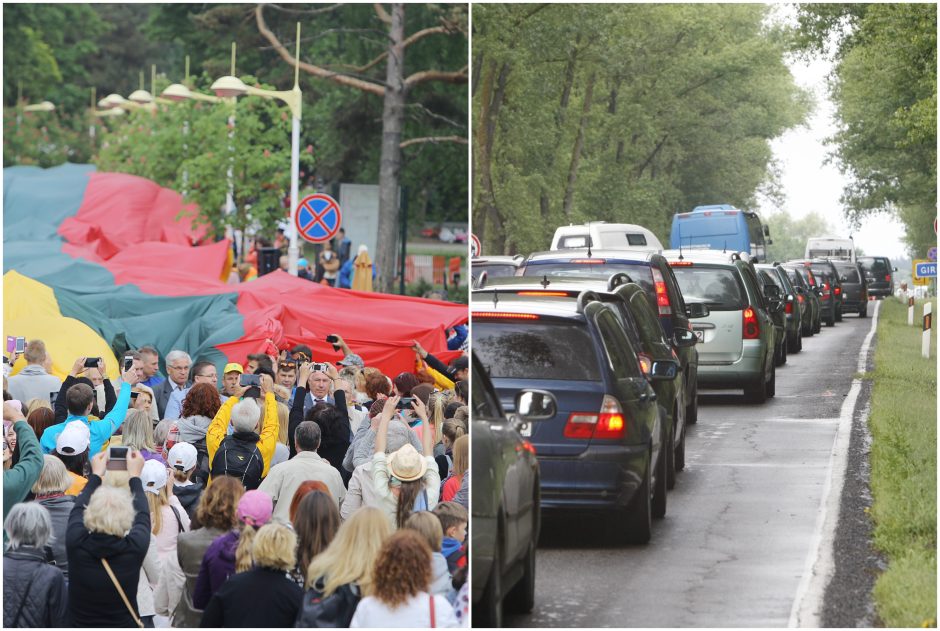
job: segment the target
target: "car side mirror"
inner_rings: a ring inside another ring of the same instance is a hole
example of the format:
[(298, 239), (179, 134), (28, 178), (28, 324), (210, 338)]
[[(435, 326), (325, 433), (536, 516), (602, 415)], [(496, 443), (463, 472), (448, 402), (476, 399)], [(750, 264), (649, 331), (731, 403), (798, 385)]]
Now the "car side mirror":
[(673, 360), (659, 360), (652, 363), (649, 375), (651, 380), (672, 380), (676, 378), (679, 372), (679, 365), (677, 361)]
[(782, 292), (778, 286), (773, 284), (764, 284), (764, 296), (772, 301), (776, 300), (780, 300), (782, 296)]
[(693, 330), (677, 328), (675, 328), (673, 337), (675, 347), (684, 348), (693, 346), (697, 343), (698, 339)]
[(522, 390), (515, 396), (515, 403), (516, 415), (519, 420), (525, 422), (550, 419), (556, 415), (557, 411), (557, 402), (553, 394), (546, 391), (538, 390)]
[(842, 275), (839, 280), (840, 280), (840, 283), (843, 283), (848, 282), (848, 278), (846, 275)]
[(770, 300), (770, 312), (774, 314), (781, 312), (785, 306), (783, 300)]
[(710, 311), (706, 304), (700, 303), (686, 303), (686, 314), (688, 318), (700, 318), (710, 316)]
[(805, 293), (804, 288), (800, 286), (794, 286), (794, 290), (797, 294), (801, 294), (801, 295)]

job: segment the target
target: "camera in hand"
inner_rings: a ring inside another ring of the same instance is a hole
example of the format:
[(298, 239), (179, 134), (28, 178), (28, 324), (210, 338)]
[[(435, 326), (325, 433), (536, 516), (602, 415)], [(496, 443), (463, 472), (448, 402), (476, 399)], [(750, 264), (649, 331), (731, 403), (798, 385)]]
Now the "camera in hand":
[(335, 335), (329, 335), (325, 338), (328, 343), (331, 343), (334, 351), (339, 351), (341, 347), (338, 344), (339, 338)]
[(239, 379), (239, 385), (243, 387), (248, 386), (260, 386), (261, 382), (260, 375), (252, 374), (242, 374)]
[(131, 397), (132, 401), (136, 401), (137, 398), (139, 394), (139, 392), (133, 391), (131, 393)]
[(107, 469), (110, 470), (127, 470), (127, 456), (129, 448), (122, 446), (109, 446)]
[(312, 372), (321, 372), (326, 373), (328, 369), (328, 364), (324, 363), (312, 363)]
[(414, 397), (402, 397), (396, 406), (396, 409), (402, 410), (403, 409), (412, 409), (412, 402), (414, 401)]
[(134, 358), (130, 355), (125, 355), (123, 362), (123, 372), (129, 371), (133, 365)]
[(93, 368), (97, 367), (99, 362), (102, 359), (99, 357), (88, 357), (85, 359), (84, 366), (86, 368)]

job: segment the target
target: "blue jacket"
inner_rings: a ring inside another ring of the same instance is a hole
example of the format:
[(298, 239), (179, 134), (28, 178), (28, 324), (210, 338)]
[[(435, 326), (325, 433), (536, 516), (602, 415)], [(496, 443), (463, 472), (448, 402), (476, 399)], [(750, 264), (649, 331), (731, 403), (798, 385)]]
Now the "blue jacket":
[(352, 287), (353, 266), (353, 260), (349, 259), (342, 266), (339, 273), (339, 287), (349, 289)]
[(67, 423), (78, 420), (82, 421), (90, 428), (90, 445), (89, 454), (93, 456), (100, 451), (104, 445), (121, 425), (126, 417), (131, 394), (132, 386), (126, 382), (121, 384), (121, 389), (114, 407), (103, 419), (95, 421), (89, 421), (87, 417), (70, 414), (64, 422), (48, 427), (43, 433), (40, 443), (43, 453), (50, 454), (55, 451), (57, 437), (63, 430)]
[(454, 351), (455, 350), (459, 350), (468, 336), (468, 329), (466, 325), (456, 325), (453, 329), (454, 335), (447, 339), (447, 344), (448, 350)]

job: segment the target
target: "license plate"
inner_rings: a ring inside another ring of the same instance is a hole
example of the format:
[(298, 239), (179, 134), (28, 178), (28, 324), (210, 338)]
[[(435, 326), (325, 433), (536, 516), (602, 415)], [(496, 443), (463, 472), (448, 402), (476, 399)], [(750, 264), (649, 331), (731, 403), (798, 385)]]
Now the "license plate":
[(699, 341), (700, 342), (704, 342), (704, 330), (694, 330), (694, 332)]

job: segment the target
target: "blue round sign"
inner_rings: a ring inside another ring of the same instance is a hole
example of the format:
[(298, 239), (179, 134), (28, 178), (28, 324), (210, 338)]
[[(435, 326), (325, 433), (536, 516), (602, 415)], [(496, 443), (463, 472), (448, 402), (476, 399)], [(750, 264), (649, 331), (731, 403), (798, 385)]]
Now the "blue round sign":
[(308, 196), (301, 200), (296, 209), (295, 216), (295, 224), (299, 235), (309, 242), (316, 243), (327, 241), (333, 238), (340, 228), (342, 218), (339, 204), (330, 196), (319, 192)]

